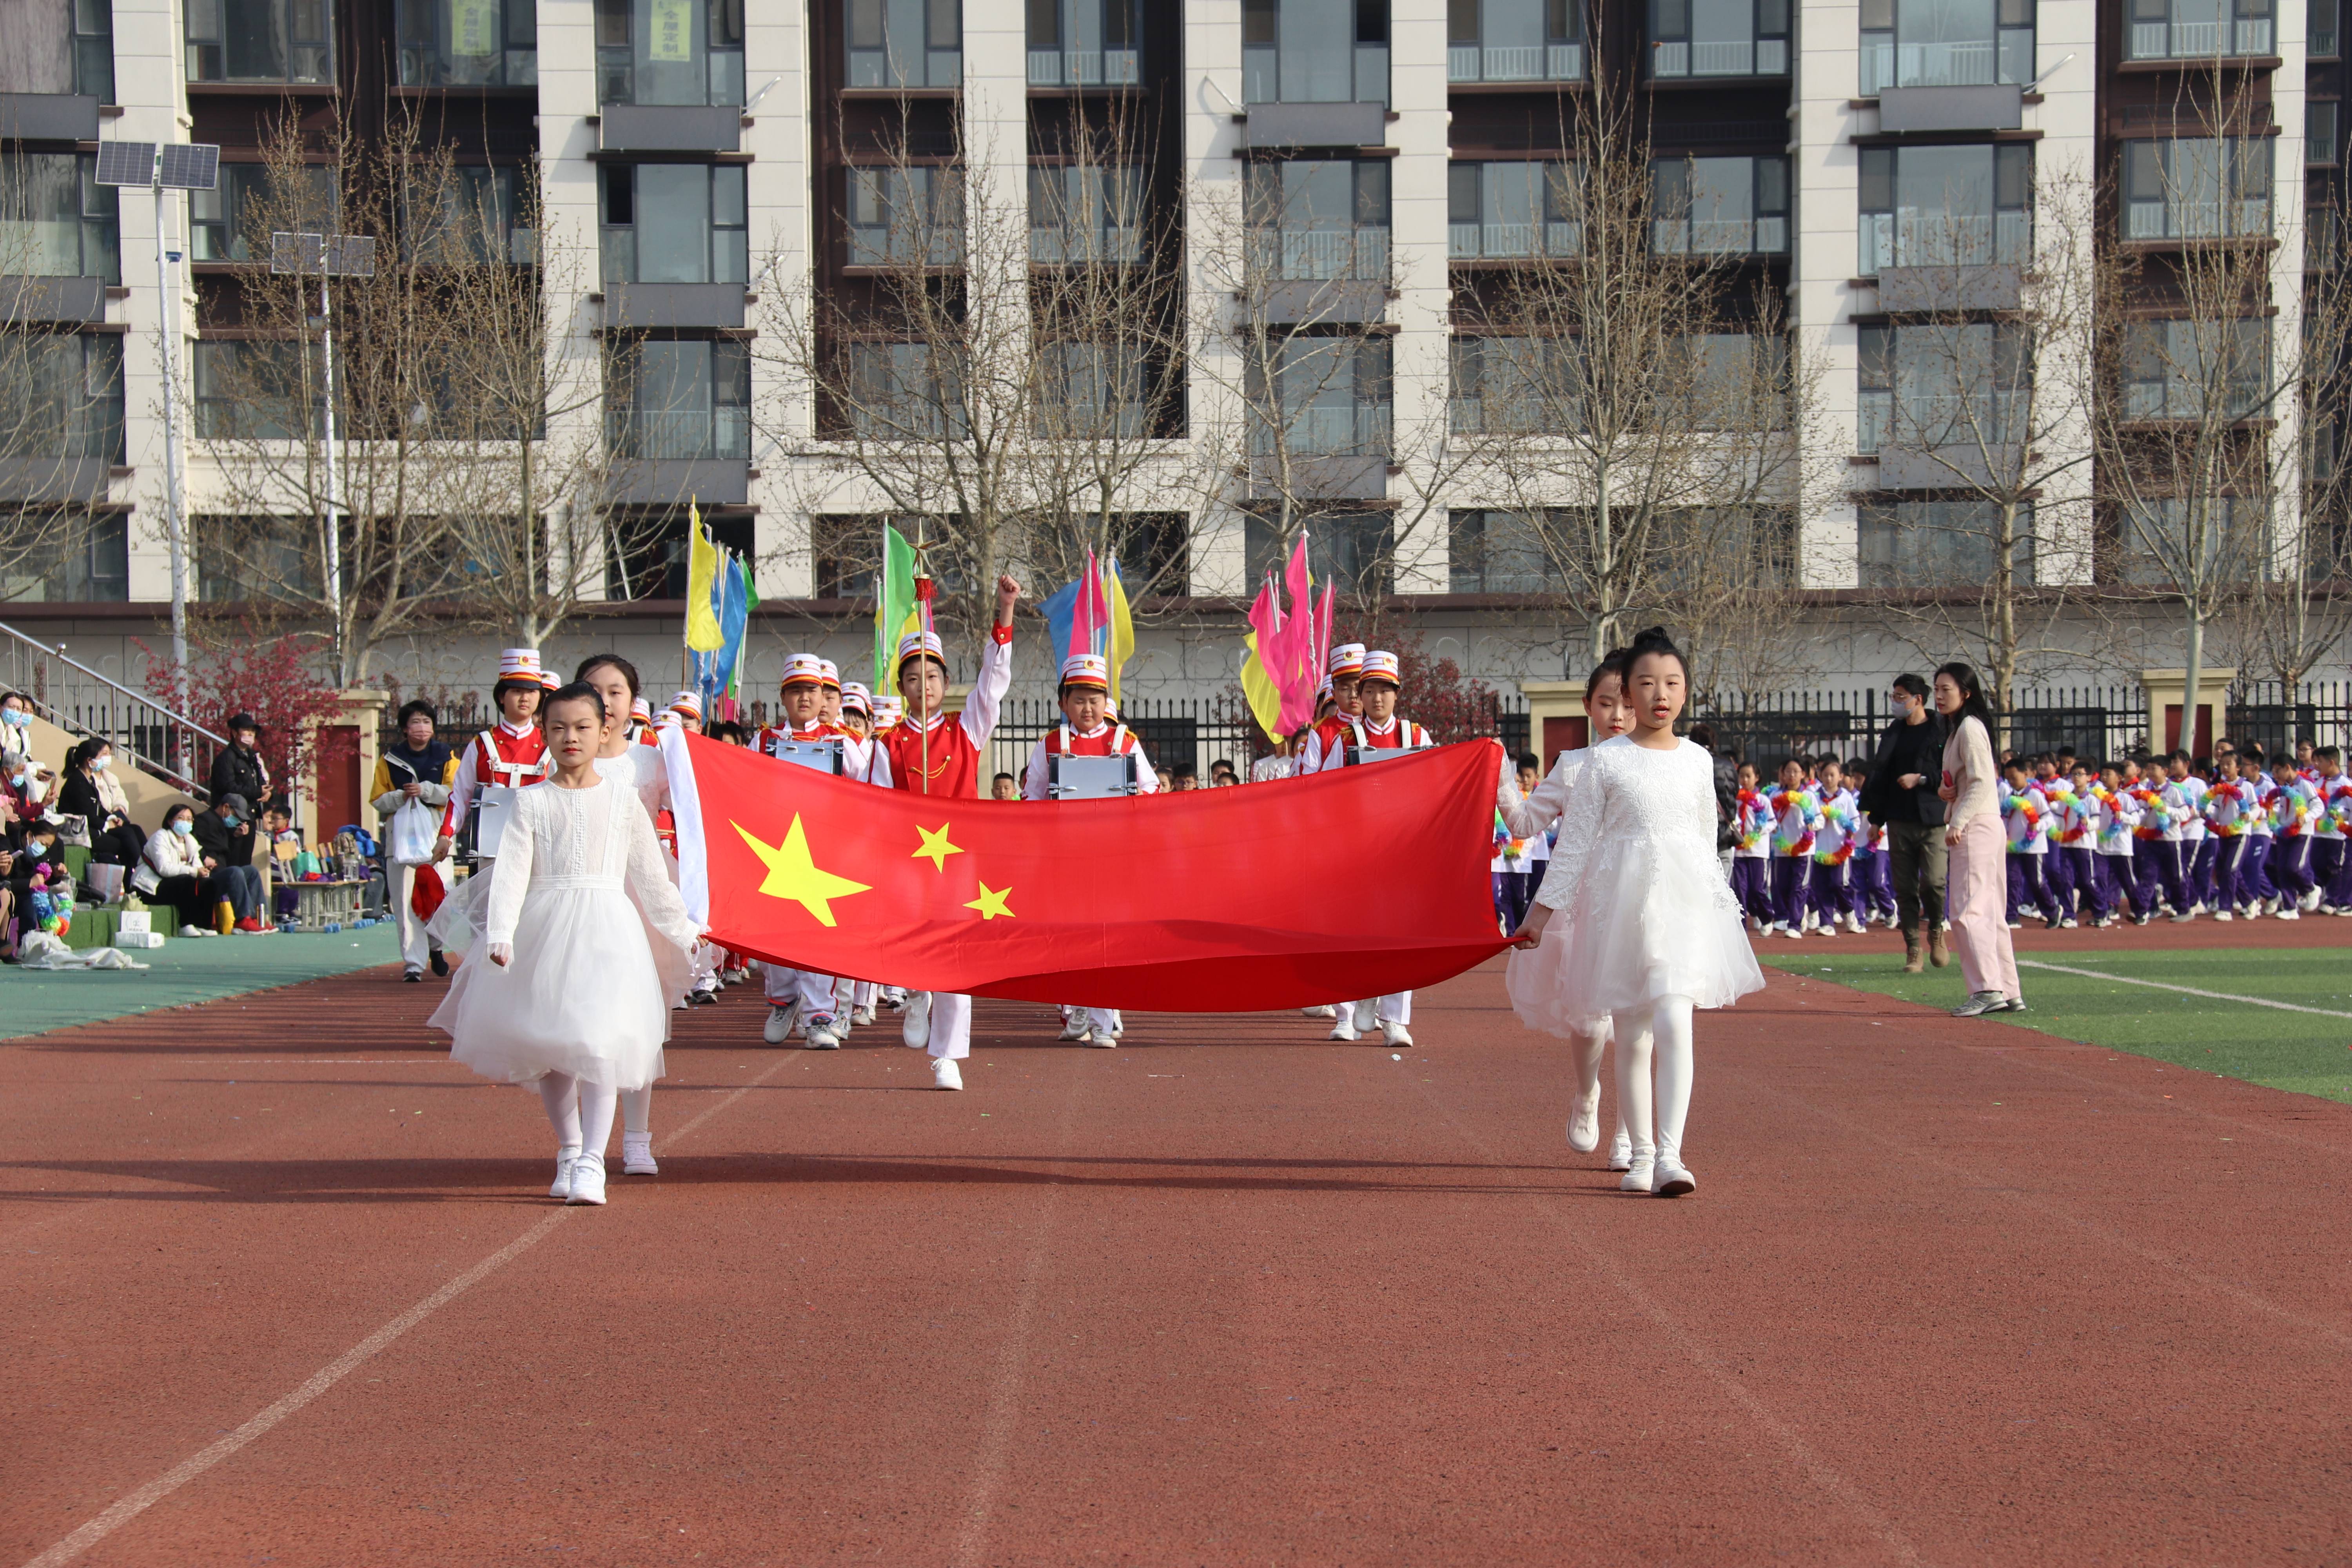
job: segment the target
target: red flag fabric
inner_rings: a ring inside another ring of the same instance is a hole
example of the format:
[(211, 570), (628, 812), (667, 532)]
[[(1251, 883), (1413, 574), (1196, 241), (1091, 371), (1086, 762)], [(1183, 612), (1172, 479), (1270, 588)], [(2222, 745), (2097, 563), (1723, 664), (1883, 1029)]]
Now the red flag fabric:
[(1509, 944), (1496, 931), (1488, 867), (1500, 747), (1493, 740), (1459, 743), (1298, 780), (1120, 800), (1003, 803), (887, 792), (673, 730), (664, 738), (685, 901), (722, 946), (799, 968), (922, 989), (1096, 1006), (1192, 1012), (1245, 1011), (1351, 1000), (1430, 984), (1469, 968)]
[(415, 868), (410, 900), (412, 910), (419, 920), (429, 921), (439, 909), (446, 898), (446, 888), (436, 869), (430, 864)]

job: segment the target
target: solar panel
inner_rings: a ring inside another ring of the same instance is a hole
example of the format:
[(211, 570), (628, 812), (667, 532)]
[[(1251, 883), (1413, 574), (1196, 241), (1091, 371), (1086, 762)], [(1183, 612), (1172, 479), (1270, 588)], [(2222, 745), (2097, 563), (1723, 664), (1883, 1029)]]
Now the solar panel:
[(167, 188), (192, 190), (212, 190), (216, 187), (220, 148), (213, 144), (164, 144), (162, 150), (161, 184)]
[(106, 141), (99, 143), (96, 180), (100, 185), (120, 186), (147, 186), (152, 184), (158, 144), (151, 142)]
[(271, 237), (270, 271), (275, 274), (314, 275), (325, 270), (325, 237), (315, 233), (274, 232)]
[(352, 277), (373, 277), (374, 273), (376, 240), (373, 237), (338, 235), (329, 237), (326, 252), (326, 268), (331, 275)]

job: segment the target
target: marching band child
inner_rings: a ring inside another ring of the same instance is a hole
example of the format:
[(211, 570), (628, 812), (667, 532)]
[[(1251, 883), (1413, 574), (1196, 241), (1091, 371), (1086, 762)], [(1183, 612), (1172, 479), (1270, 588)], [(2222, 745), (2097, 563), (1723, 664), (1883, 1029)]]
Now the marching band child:
[(2317, 907), (2319, 890), (2310, 872), (2311, 834), (2318, 801), (2317, 793), (2302, 776), (2294, 762), (2284, 754), (2273, 764), (2273, 787), (2267, 803), (2273, 844), (2270, 853), (2269, 879), (2277, 890), (2276, 919), (2294, 920)]
[(1324, 770), (1331, 754), (1346, 746), (1347, 725), (1361, 716), (1360, 680), (1367, 651), (1363, 644), (1342, 644), (1330, 649), (1327, 679), (1332, 707), (1300, 741), (1297, 775), (1308, 776)]
[[(547, 777), (546, 738), (534, 721), (545, 691), (539, 652), (534, 648), (501, 649), (499, 671), (491, 694), (500, 714), (498, 723), (467, 745), (450, 789), (435, 854), (436, 862), (448, 858), (457, 834), (468, 826), (480, 792), (494, 788), (515, 793)], [(465, 921), (477, 942), (484, 929), (495, 857), (476, 844), (471, 885), (462, 894), (445, 900), (442, 916), (428, 923), (428, 931), (446, 948), (457, 921)]]
[[(2095, 858), (2093, 875), (2113, 903), (2118, 893), (2130, 893), (2134, 899), (2133, 918), (2135, 924), (2147, 924), (2147, 917), (2129, 875), (2135, 856), (2135, 831), (2140, 820), (2141, 807), (2125, 789), (2123, 768), (2110, 761), (2102, 764), (2098, 783), (2093, 789)], [(2113, 924), (2119, 916), (2113, 908), (2095, 921), (2101, 927)]]
[[(1022, 591), (1015, 579), (1004, 574), (998, 579), (994, 620), (983, 647), (979, 678), (957, 717), (944, 713), (949, 673), (940, 639), (930, 631), (910, 633), (900, 639), (898, 654), (898, 685), (906, 695), (907, 719), (884, 738), (892, 787), (950, 803), (978, 800), (987, 746), (1010, 683), (1013, 611)], [(972, 1002), (966, 994), (920, 993), (909, 998), (902, 1017), (902, 1037), (909, 1047), (928, 1050), (936, 1089), (959, 1091), (963, 1086), (958, 1063), (968, 1057)]]
[(2200, 802), (2200, 814), (2210, 828), (2210, 841), (2214, 847), (2212, 910), (2216, 921), (2232, 921), (2247, 900), (2240, 869), (2247, 843), (2245, 836), (2251, 816), (2258, 809), (2253, 803), (2252, 791), (2238, 779), (2238, 763), (2235, 754), (2224, 753), (2215, 760), (2216, 777)]
[[(1621, 1190), (1675, 1197), (1696, 1190), (1696, 1180), (1680, 1157), (1693, 1078), (1692, 1010), (1725, 1006), (1764, 984), (1717, 859), (1712, 764), (1705, 749), (1673, 733), (1688, 689), (1687, 663), (1661, 628), (1637, 636), (1624, 668), (1634, 722), (1633, 733), (1598, 744), (1569, 798), (1554, 858), (1564, 876), (1550, 877), (1538, 898), (1570, 918), (1546, 925), (1514, 990), (1514, 1007), (1554, 1034), (1591, 1035), (1608, 1026), (1616, 1042), (1619, 1101), (1633, 1146)], [(1505, 782), (1497, 805), (1515, 795)]]
[[(782, 723), (761, 731), (753, 749), (772, 757), (785, 742), (832, 742), (841, 748), (845, 776), (855, 772), (866, 782), (873, 782), (874, 749), (860, 742), (853, 731), (825, 718), (827, 710), (839, 700), (837, 670), (831, 685), (826, 680), (827, 661), (809, 653), (795, 653), (787, 658), (779, 693)], [(772, 963), (763, 964), (769, 1016), (763, 1026), (763, 1040), (772, 1046), (788, 1041), (797, 1017), (805, 1049), (837, 1049), (845, 1028), (840, 1024), (835, 976)], [(887, 788), (887, 761), (882, 760), (882, 783)]]
[(1761, 933), (1771, 929), (1776, 919), (1771, 885), (1769, 841), (1774, 821), (1770, 805), (1759, 786), (1759, 773), (1752, 763), (1741, 763), (1737, 770), (1735, 841), (1731, 870), (1731, 885), (1754, 930)]
[(1792, 939), (1801, 938), (1806, 926), (1811, 850), (1821, 818), (1820, 805), (1808, 786), (1803, 761), (1793, 755), (1781, 764), (1779, 787), (1767, 798), (1774, 821), (1771, 870), (1772, 897), (1776, 918), (1771, 932)]
[(2014, 758), (2002, 770), (2006, 784), (2001, 807), (2008, 839), (2007, 873), (2007, 925), (2019, 930), (2021, 915), (2029, 905), (2042, 914), (2046, 928), (2056, 929), (2062, 922), (2060, 902), (2046, 871), (2051, 819), (2047, 797), (2034, 782), (2025, 760)]
[[(1133, 731), (1111, 720), (1108, 658), (1093, 653), (1067, 657), (1062, 665), (1056, 696), (1064, 721), (1035, 742), (1024, 771), (1020, 799), (1048, 801), (1053, 756), (1132, 756), (1139, 794), (1157, 793), (1158, 779)], [(1068, 1007), (1061, 1040), (1101, 1047), (1115, 1047), (1124, 1030), (1118, 1010), (1097, 1007)]]
[(1834, 937), (1841, 919), (1853, 934), (1863, 933), (1851, 878), (1851, 861), (1863, 830), (1854, 795), (1843, 787), (1843, 767), (1833, 755), (1821, 758), (1814, 786), (1821, 816), (1812, 848), (1812, 864), (1808, 881), (1808, 906), (1819, 914), (1818, 934)]
[[(1365, 651), (1357, 685), (1358, 714), (1346, 721), (1338, 745), (1321, 753), (1319, 771), (1329, 772), (1347, 764), (1350, 749), (1421, 749), (1433, 743), (1425, 729), (1395, 712), (1401, 684), (1400, 663), (1394, 652)], [(1410, 1047), (1413, 1043), (1409, 1028), (1412, 993), (1406, 991), (1356, 1002), (1351, 1012), (1342, 1005), (1328, 1038), (1353, 1042), (1377, 1020), (1387, 1045)]]
[[(492, 881), (484, 932), (488, 963), (467, 962), (430, 1023), (452, 1036), (452, 1058), (495, 1080), (536, 1084), (558, 1141), (558, 1171), (551, 1194), (574, 1205), (603, 1205), (607, 1197), (604, 1156), (621, 1093), (646, 1088), (662, 1073), (670, 1001), (686, 981), (686, 954), (699, 934), (663, 866), (649, 819), (625, 784), (599, 774), (594, 763), (612, 725), (600, 693), (577, 682), (554, 693), (546, 713), (554, 773), (550, 788), (520, 790), (501, 847), (501, 871)], [(657, 932), (662, 950), (648, 945), (647, 927)]]

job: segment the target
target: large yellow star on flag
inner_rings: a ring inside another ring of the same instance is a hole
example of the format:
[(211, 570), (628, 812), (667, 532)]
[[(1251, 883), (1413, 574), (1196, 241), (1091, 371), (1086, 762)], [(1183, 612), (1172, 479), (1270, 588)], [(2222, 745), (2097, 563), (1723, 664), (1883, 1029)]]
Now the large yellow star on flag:
[(916, 826), (921, 840), (920, 846), (910, 858), (928, 858), (932, 859), (937, 869), (944, 871), (944, 860), (947, 856), (964, 852), (961, 847), (953, 845), (948, 840), (949, 824), (943, 822), (937, 829)]
[(737, 824), (730, 824), (767, 867), (767, 874), (758, 890), (763, 895), (798, 902), (825, 928), (838, 924), (830, 908), (830, 900), (870, 890), (870, 887), (824, 870), (814, 863), (800, 816), (796, 813), (781, 846), (768, 846)]
[(979, 884), (980, 898), (961, 906), (978, 911), (985, 921), (998, 917), (1016, 918), (1007, 905), (1010, 889), (989, 889), (983, 881)]

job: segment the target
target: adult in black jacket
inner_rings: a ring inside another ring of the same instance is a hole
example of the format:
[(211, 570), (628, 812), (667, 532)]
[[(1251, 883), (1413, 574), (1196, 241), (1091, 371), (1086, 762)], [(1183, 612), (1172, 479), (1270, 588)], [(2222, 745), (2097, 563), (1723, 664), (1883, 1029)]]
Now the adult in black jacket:
[(128, 817), (128, 797), (111, 775), (114, 758), (110, 742), (94, 736), (80, 742), (70, 754), (57, 808), (61, 815), (84, 818), (87, 824), (87, 844), (96, 863), (130, 868), (137, 865), (146, 837)]
[(257, 808), (271, 800), (271, 784), (268, 770), (257, 752), (258, 724), (249, 713), (237, 713), (228, 721), (227, 733), (231, 743), (215, 756), (210, 774), (208, 794), (216, 801), (227, 795), (239, 795)]
[(1887, 828), (1889, 864), (1906, 952), (1906, 970), (1916, 973), (1924, 970), (1923, 956), (1940, 968), (1949, 962), (1942, 932), (1948, 863), (1944, 836), (1945, 805), (1937, 793), (1941, 785), (1944, 731), (1931, 707), (1927, 682), (1908, 672), (1895, 678), (1889, 699), (1896, 717), (1883, 734), (1859, 798), (1863, 813)]
[(253, 811), (244, 796), (232, 793), (216, 796), (212, 809), (196, 815), (193, 830), (203, 854), (205, 871), (217, 896), (228, 900), (240, 930), (261, 930), (262, 883), (259, 869), (251, 863), (254, 847)]

